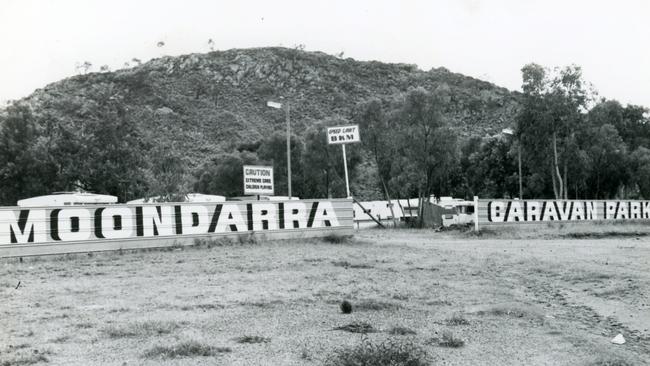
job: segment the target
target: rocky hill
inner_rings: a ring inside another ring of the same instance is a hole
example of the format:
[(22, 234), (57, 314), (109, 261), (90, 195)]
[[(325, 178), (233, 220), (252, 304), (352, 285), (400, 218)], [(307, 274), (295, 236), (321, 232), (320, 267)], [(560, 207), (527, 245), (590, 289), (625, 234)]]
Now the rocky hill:
[(430, 90), (440, 88), (447, 89), (450, 98), (447, 118), (461, 136), (482, 135), (497, 131), (511, 123), (518, 105), (518, 94), (492, 84), (440, 68), (423, 71), (412, 65), (357, 61), (350, 58), (344, 59), (322, 53), (283, 48), (231, 49), (230, 50), (155, 59), (133, 68), (113, 72), (91, 73), (68, 78), (39, 89), (18, 103), (29, 105), (36, 116), (45, 116), (56, 123), (72, 123), (80, 127), (94, 110), (109, 102), (119, 104), (129, 121), (136, 124), (160, 146), (180, 151), (191, 167), (196, 167), (215, 154), (231, 150), (241, 143), (255, 141), (275, 130), (284, 128), (284, 112), (265, 106), (268, 100), (290, 102), (293, 131), (299, 135), (311, 124), (324, 118), (335, 117), (349, 118), (356, 104), (372, 97), (388, 100), (399, 100), (409, 88), (420, 87)]

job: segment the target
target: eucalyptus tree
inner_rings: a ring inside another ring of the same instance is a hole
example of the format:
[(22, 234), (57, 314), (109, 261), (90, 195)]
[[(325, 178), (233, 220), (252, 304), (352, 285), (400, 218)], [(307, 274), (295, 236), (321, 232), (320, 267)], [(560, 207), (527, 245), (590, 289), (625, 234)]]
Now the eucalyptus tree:
[(523, 86), (523, 95), (522, 106), (517, 117), (517, 125), (516, 134), (526, 155), (529, 168), (538, 171), (544, 169), (550, 178), (555, 198), (560, 199), (567, 199), (570, 173), (569, 168), (571, 162), (581, 149), (577, 141), (577, 134), (583, 128), (584, 116), (592, 96), (589, 86), (583, 79), (580, 67), (574, 65), (552, 71), (537, 64), (528, 64), (522, 68)]

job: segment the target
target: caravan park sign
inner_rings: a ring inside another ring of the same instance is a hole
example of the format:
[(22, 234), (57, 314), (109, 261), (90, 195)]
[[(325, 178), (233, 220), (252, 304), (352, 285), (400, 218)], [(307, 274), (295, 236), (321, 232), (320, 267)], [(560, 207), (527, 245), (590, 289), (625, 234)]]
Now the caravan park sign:
[(625, 200), (496, 200), (478, 200), (477, 218), (481, 225), (516, 223), (531, 223), (560, 221), (565, 222), (607, 220), (631, 220), (650, 219), (650, 201)]

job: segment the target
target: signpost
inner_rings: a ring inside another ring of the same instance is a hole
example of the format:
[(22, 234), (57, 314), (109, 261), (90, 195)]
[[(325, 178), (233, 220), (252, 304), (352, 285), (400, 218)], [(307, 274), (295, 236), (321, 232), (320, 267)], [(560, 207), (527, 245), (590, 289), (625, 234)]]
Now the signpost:
[(341, 126), (329, 127), (327, 130), (327, 136), (328, 144), (341, 144), (342, 148), (346, 186), (347, 198), (351, 197), (350, 193), (349, 184), (347, 164), (346, 151), (345, 145), (349, 143), (355, 143), (360, 142), (359, 128), (358, 125), (347, 125), (345, 126)]
[(265, 166), (261, 166), (243, 165), (244, 195), (274, 195), (273, 167)]

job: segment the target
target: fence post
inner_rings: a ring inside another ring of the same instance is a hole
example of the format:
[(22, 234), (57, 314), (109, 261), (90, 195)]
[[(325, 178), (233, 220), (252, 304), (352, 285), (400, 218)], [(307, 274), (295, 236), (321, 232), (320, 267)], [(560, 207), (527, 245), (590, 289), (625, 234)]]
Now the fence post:
[(479, 204), (479, 200), (478, 196), (474, 196), (474, 229), (477, 233), (479, 230), (479, 217), (478, 212)]

